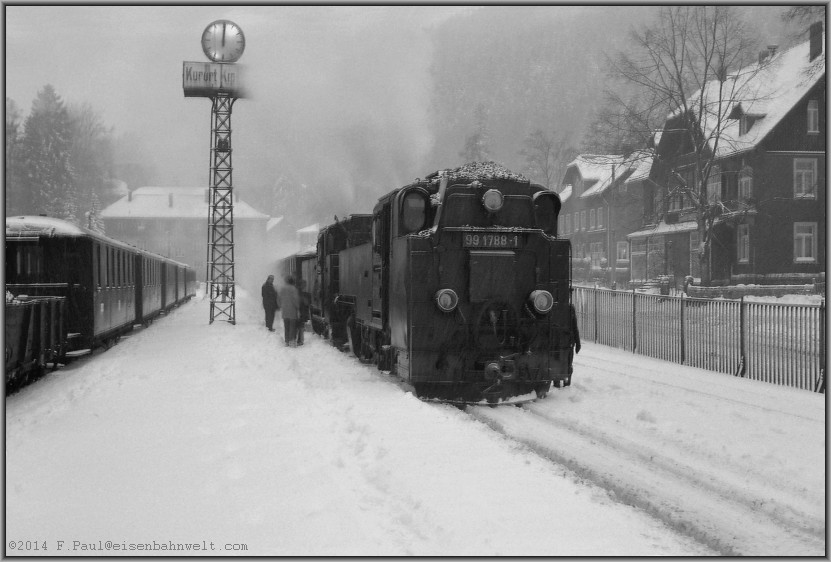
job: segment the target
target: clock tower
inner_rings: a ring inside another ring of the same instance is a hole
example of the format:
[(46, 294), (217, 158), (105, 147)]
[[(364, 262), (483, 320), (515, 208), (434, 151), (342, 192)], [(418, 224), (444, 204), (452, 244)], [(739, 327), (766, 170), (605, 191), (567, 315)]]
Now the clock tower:
[(210, 62), (183, 62), (183, 87), (185, 97), (207, 97), (212, 101), (211, 122), (211, 158), (209, 196), (207, 276), (207, 288), (211, 304), (210, 323), (219, 318), (235, 325), (235, 288), (233, 218), (232, 144), (231, 113), (235, 101), (244, 96), (240, 70), (236, 63), (243, 54), (245, 47), (245, 36), (238, 25), (228, 20), (216, 20), (208, 25), (202, 33), (201, 42), (202, 50)]

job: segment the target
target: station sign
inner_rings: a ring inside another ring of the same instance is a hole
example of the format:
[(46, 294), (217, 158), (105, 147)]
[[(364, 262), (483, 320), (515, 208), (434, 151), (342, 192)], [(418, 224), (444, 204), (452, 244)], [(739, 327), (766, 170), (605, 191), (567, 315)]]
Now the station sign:
[(243, 69), (240, 65), (232, 63), (200, 62), (183, 61), (183, 88), (185, 97), (210, 97), (220, 94), (227, 94), (236, 98), (244, 97), (244, 89), (241, 74)]

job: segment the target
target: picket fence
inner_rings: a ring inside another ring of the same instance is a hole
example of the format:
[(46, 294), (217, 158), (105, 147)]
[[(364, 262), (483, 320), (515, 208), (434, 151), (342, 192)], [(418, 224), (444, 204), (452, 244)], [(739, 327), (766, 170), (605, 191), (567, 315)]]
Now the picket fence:
[(742, 377), (819, 392), (825, 392), (826, 348), (826, 315), (825, 300), (820, 304), (785, 304), (740, 300), (704, 299), (580, 287), (573, 287), (572, 300), (576, 310), (581, 339), (632, 351), (647, 356)]

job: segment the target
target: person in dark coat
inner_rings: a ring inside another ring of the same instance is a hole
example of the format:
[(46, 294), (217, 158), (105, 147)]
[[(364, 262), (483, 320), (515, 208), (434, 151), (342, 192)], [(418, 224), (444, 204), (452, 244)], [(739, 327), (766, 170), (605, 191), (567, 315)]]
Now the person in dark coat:
[(297, 328), (300, 312), (300, 296), (293, 276), (289, 275), (286, 279), (286, 284), (279, 290), (279, 297), (284, 325), (284, 336), (286, 344), (290, 347), (297, 347)]
[(310, 310), (311, 296), (309, 292), (307, 292), (307, 284), (305, 280), (301, 279), (299, 282), (300, 305), (299, 316), (297, 327), (297, 344), (303, 346), (304, 342), (305, 323), (310, 320)]
[(571, 375), (573, 372), (573, 358), (575, 353), (579, 353), (581, 348), (581, 344), (575, 308), (573, 304), (569, 304), (570, 314), (570, 326), (572, 333), (572, 348), (569, 353), (568, 374), (570, 375), (566, 381), (565, 386), (569, 386), (570, 384)]
[(265, 311), (265, 325), (269, 331), (274, 331), (273, 324), (276, 312), (279, 308), (279, 305), (277, 292), (273, 284), (274, 279), (274, 275), (269, 275), (261, 290), (263, 307)]

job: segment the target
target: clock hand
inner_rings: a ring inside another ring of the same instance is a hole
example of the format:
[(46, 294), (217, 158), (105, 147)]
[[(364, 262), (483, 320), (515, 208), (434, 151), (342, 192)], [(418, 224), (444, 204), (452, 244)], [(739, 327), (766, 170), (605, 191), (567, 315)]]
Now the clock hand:
[(222, 40), (221, 44), (224, 48), (225, 43), (226, 29), (226, 25), (227, 24), (223, 23)]

